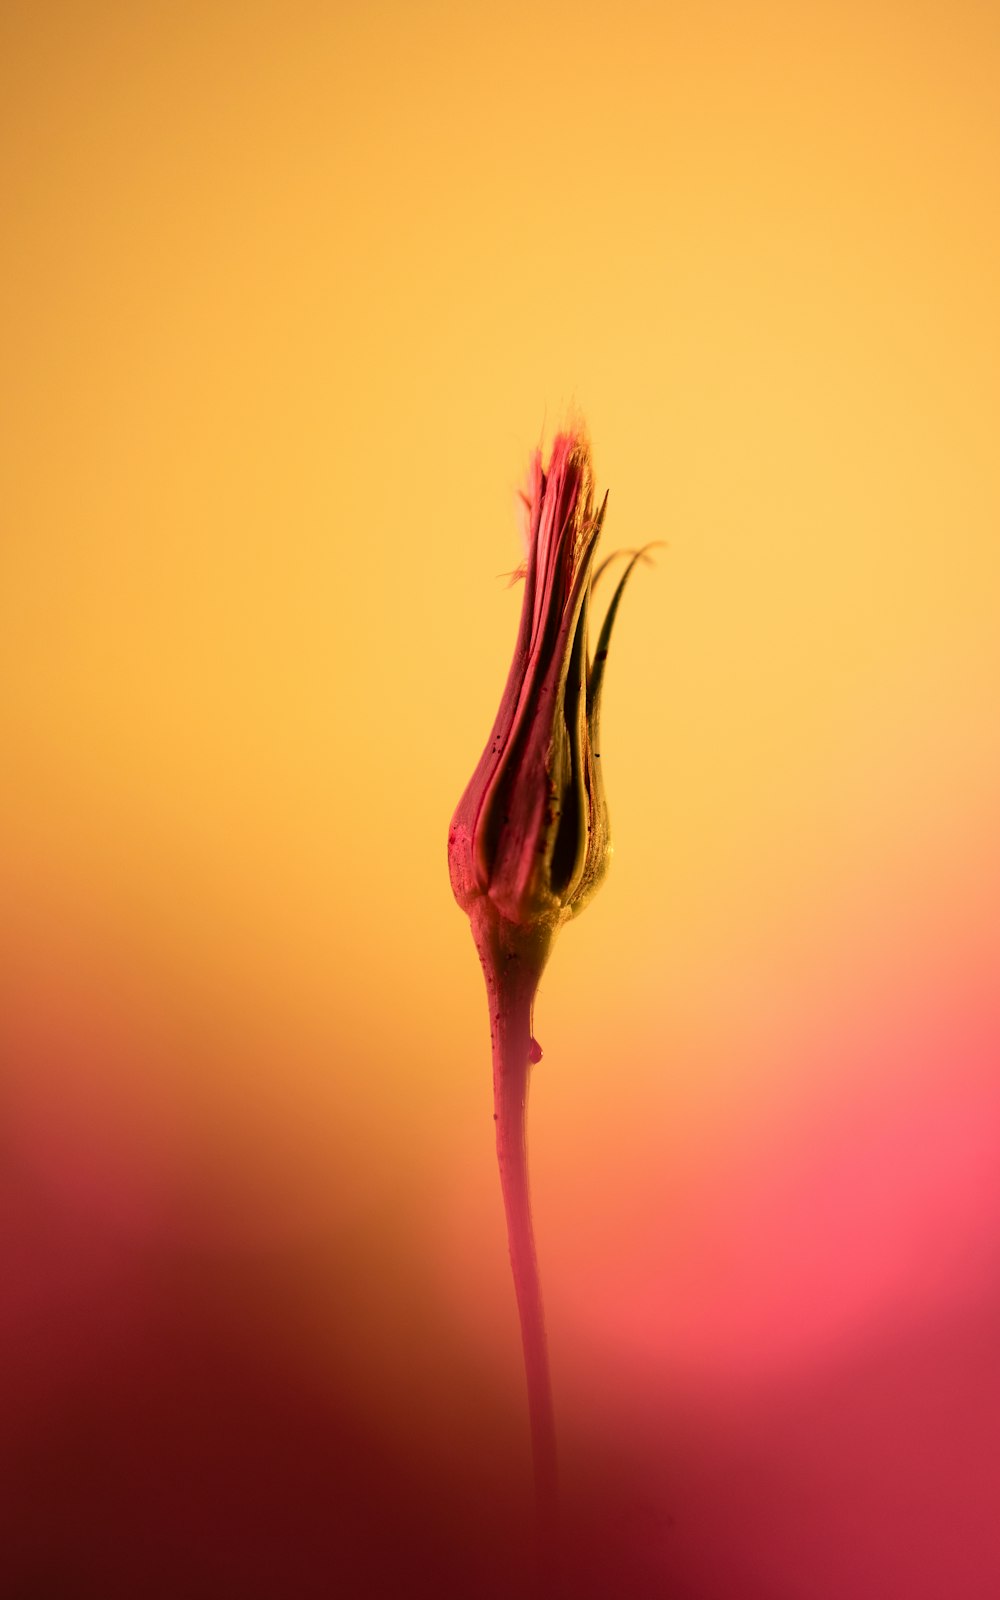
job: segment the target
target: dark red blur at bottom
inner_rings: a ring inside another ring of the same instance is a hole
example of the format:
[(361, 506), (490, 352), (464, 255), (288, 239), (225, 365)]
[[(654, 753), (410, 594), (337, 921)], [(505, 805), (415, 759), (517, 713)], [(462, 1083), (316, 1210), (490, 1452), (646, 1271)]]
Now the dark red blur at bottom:
[[(452, 1379), (483, 1414), (466, 1459), (442, 1468), (442, 1445), (374, 1426), (361, 1396), (298, 1367), (275, 1337), (275, 1299), (298, 1265), (288, 1257), (208, 1253), (195, 1242), (128, 1250), (27, 1192), (4, 1181), (10, 1245), (3, 1336), (3, 1594), (6, 1600), (191, 1600), (203, 1596), (259, 1600), (400, 1596), (519, 1596), (535, 1594), (526, 1498), (502, 1483), (516, 1468), (517, 1418), (505, 1429), (455, 1349)], [(563, 1577), (554, 1590), (594, 1600), (650, 1595), (680, 1600), (881, 1600), (890, 1595), (993, 1600), (1000, 1588), (997, 1534), (1000, 1295), (955, 1324), (925, 1327), (819, 1379), (774, 1380), (737, 1406), (651, 1403), (643, 1426), (601, 1436), (581, 1418), (564, 1429), (567, 1499)], [(349, 1320), (358, 1288), (346, 1260), (332, 1276)], [(445, 1349), (440, 1382), (450, 1380)]]
[[(262, 1146), (241, 1157), (241, 1187), (212, 1186), (224, 1143), (209, 1128), (198, 1167), (191, 1141), (167, 1146), (148, 1104), (156, 1076), (145, 1030), (126, 1051), (109, 1024), (88, 1023), (84, 1006), (28, 1004), (20, 982), (23, 1017), (4, 1007), (9, 1072), (0, 1142), (0, 1600), (380, 1600), (384, 1596), (501, 1600), (558, 1594), (585, 1600), (990, 1600), (1000, 1595), (1000, 1280), (973, 1266), (951, 1303), (911, 1305), (810, 1357), (737, 1375), (706, 1363), (699, 1381), (682, 1378), (663, 1316), (664, 1345), (631, 1369), (613, 1350), (587, 1349), (571, 1374), (563, 1324), (554, 1375), (565, 1506), (561, 1583), (540, 1589), (534, 1578), (527, 1424), (516, 1348), (505, 1371), (479, 1345), (409, 1228), (411, 1179), (380, 1172), (369, 1209), (331, 1206), (306, 1226), (265, 1227), (281, 1186), (261, 1176)], [(783, 1272), (779, 1231), (764, 1229), (764, 1246), (738, 1284), (752, 1297), (766, 1263)], [(323, 1189), (338, 1182), (342, 1131), (322, 1125)], [(988, 1144), (996, 1096), (987, 1075), (978, 1105)], [(624, 1322), (627, 1307), (609, 1303), (603, 1326)], [(294, 1121), (293, 1161), (304, 1147), (306, 1124)], [(280, 1083), (278, 1053), (260, 1077)], [(891, 1180), (904, 1180), (898, 1151)]]

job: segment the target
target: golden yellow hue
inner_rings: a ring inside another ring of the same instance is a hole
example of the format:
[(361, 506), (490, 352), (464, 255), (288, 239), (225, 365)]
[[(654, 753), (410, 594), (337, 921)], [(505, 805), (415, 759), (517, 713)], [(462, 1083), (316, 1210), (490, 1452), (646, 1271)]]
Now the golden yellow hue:
[[(942, 1015), (988, 967), (1000, 876), (996, 821), (1000, 790), (1000, 205), (1000, 13), (986, 5), (621, 5), (5, 6), (0, 28), (0, 518), (0, 884), (4, 983), (31, 1039), (64, 1009), (72, 1042), (95, 1030), (92, 1054), (53, 1051), (49, 1078), (13, 1064), (15, 1126), (34, 1127), (59, 1103), (104, 1126), (94, 1167), (214, 1196), (206, 1224), (227, 1238), (357, 1228), (389, 1262), (369, 1313), (424, 1273), (517, 1387), (517, 1353), (492, 1165), (488, 1050), (478, 972), (445, 870), (447, 821), (489, 729), (513, 643), (520, 598), (502, 578), (521, 559), (514, 501), (531, 449), (579, 407), (593, 440), (597, 482), (611, 488), (603, 547), (668, 541), (626, 595), (609, 666), (602, 752), (616, 855), (604, 894), (562, 943), (535, 1013), (546, 1055), (532, 1103), (533, 1182), (556, 1371), (586, 1369), (586, 1285), (639, 1229), (643, 1274), (738, 1152), (771, 1135), (793, 1147), (824, 1109), (905, 1093), (912, 1060), (902, 1022), (939, 993)], [(377, 1408), (437, 1406), (370, 1331), (356, 1344)], [(297, 1338), (321, 1363), (339, 1310), (317, 1307), (307, 1274)], [(972, 1053), (924, 1060), (921, 1080), (980, 1081), (983, 1061)], [(112, 1022), (134, 1042), (120, 1059), (104, 1048)], [(602, 1349), (629, 1345), (626, 1314)]]

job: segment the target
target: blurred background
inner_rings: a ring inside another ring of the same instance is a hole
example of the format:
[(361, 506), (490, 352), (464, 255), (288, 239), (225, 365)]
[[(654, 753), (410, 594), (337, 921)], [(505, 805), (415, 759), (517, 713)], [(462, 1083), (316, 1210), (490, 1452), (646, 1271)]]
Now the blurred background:
[(667, 540), (627, 593), (608, 672), (603, 747), (617, 859), (605, 889), (559, 946), (540, 993), (530, 1119), (532, 1177), (563, 1461), (570, 1593), (694, 1600), (991, 1600), (1000, 1590), (1000, 988), (996, 921), (1000, 880), (1000, 300), (1000, 18), (980, 2), (571, 4), (8, 3), (0, 16), (2, 363), (0, 367), (0, 1158), (3, 1568), (10, 1600), (268, 1600), (530, 1593), (530, 1481), (522, 1367), (494, 1160), (487, 1017), (475, 949), (447, 886), (446, 825), (490, 729), (517, 630), (518, 491), (531, 451), (580, 411), (610, 498), (604, 547)]

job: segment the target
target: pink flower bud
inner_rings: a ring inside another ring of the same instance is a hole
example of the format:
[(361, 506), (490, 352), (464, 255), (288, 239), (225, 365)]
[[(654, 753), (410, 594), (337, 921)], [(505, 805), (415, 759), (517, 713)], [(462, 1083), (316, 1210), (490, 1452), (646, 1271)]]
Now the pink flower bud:
[(624, 586), (642, 552), (633, 555), (613, 597), (592, 661), (588, 649), (588, 620), (595, 555), (608, 497), (595, 509), (590, 445), (582, 432), (567, 432), (556, 437), (547, 473), (542, 470), (540, 451), (534, 454), (524, 495), (528, 544), (523, 605), (513, 661), (491, 736), (453, 817), (449, 837), (449, 863), (453, 890), (459, 905), (471, 915), (484, 896), (506, 922), (520, 928), (551, 931), (580, 910), (605, 877), (611, 850), (598, 744), (601, 691), (610, 635)]

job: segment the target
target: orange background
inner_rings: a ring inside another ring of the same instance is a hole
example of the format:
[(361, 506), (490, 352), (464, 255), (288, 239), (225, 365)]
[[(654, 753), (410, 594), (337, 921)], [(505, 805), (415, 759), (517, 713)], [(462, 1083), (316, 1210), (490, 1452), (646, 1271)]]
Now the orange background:
[(519, 1352), (493, 1157), (486, 1011), (469, 931), (450, 899), (444, 849), (449, 815), (486, 739), (508, 665), (520, 598), (501, 578), (520, 558), (513, 501), (531, 449), (581, 409), (610, 499), (604, 546), (669, 541), (627, 594), (610, 663), (602, 739), (617, 858), (606, 888), (556, 950), (535, 1017), (545, 1051), (531, 1103), (532, 1170), (577, 1594), (679, 1594), (738, 1600), (974, 1600), (998, 1593), (1000, 995), (997, 988), (1000, 606), (1000, 113), (997, 15), (979, 4), (660, 6), (620, 5), (5, 5), (0, 25), (2, 360), (0, 367), (0, 984), (3, 990), (4, 1450), (15, 1489), (5, 1562), (24, 1594), (60, 1596), (507, 1594), (526, 1582), (527, 1446)]

